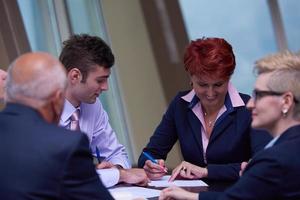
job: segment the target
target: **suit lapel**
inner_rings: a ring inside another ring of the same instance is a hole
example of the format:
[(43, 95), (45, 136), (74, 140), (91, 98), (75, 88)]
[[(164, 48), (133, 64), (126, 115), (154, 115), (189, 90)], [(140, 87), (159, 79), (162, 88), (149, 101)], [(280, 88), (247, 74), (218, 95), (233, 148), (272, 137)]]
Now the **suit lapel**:
[(195, 140), (198, 145), (199, 148), (202, 153), (203, 151), (202, 141), (201, 130), (201, 123), (200, 123), (198, 118), (197, 117), (193, 112), (194, 111), (190, 110), (188, 112), (188, 120), (192, 130)]
[[(222, 134), (225, 129), (229, 126), (230, 126), (230, 125), (234, 119), (234, 117), (229, 110), (229, 112), (225, 111), (227, 112), (223, 114), (223, 117), (218, 119), (216, 123), (214, 128), (210, 137), (209, 143), (213, 142), (220, 134)], [(222, 123), (219, 122), (223, 121), (222, 122)]]
[(224, 104), (226, 108), (226, 110), (217, 120), (213, 129), (212, 134), (211, 134), (209, 143), (213, 142), (232, 122), (234, 119), (233, 112), (235, 112), (235, 109), (232, 104), (229, 94), (227, 93)]

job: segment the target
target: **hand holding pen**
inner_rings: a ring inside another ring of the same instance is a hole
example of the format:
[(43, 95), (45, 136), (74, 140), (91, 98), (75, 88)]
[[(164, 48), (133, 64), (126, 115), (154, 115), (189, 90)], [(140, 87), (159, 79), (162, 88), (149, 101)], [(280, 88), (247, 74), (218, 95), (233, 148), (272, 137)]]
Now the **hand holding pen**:
[(112, 163), (104, 161), (105, 157), (101, 157), (100, 154), (100, 152), (97, 146), (96, 147), (95, 149), (96, 153), (96, 157), (98, 161), (98, 164), (96, 166), (97, 169), (102, 169), (115, 167), (114, 166)]
[(167, 169), (165, 166), (164, 160), (160, 159), (156, 160), (157, 159), (154, 159), (152, 155), (146, 152), (143, 152), (143, 154), (147, 159), (144, 165), (144, 169), (147, 174), (147, 175), (151, 180), (155, 180), (159, 179), (167, 173)]

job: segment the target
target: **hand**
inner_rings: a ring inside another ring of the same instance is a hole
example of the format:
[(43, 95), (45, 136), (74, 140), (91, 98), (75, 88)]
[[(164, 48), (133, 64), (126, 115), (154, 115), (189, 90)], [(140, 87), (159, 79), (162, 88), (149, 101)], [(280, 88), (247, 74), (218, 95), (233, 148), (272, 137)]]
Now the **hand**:
[(125, 182), (125, 183), (137, 185), (142, 186), (147, 186), (150, 181), (147, 176), (144, 170), (142, 169), (136, 168), (132, 168), (130, 169), (119, 169), (120, 171), (120, 177), (119, 182)]
[(96, 165), (96, 169), (105, 169), (115, 167), (113, 163), (105, 161), (102, 161), (102, 162)]
[(164, 176), (167, 172), (167, 168), (165, 166), (164, 160), (160, 159), (156, 161), (158, 161), (158, 164), (151, 162), (153, 161), (147, 160), (145, 163), (144, 167), (143, 167), (148, 177), (152, 180), (157, 180)]
[(207, 169), (197, 166), (185, 161), (181, 162), (172, 172), (172, 174), (169, 180), (169, 181), (173, 181), (177, 178), (175, 177), (180, 177), (188, 179), (198, 179), (202, 178), (207, 177), (208, 173)]
[(171, 199), (180, 200), (180, 199), (185, 200), (198, 200), (199, 196), (199, 194), (195, 193), (189, 192), (183, 189), (176, 186), (172, 186), (170, 187), (165, 189), (161, 191), (159, 198), (159, 200), (167, 200)]
[(248, 164), (248, 162), (242, 162), (241, 165), (241, 170), (239, 172), (239, 176), (243, 176), (242, 175), (245, 169)]

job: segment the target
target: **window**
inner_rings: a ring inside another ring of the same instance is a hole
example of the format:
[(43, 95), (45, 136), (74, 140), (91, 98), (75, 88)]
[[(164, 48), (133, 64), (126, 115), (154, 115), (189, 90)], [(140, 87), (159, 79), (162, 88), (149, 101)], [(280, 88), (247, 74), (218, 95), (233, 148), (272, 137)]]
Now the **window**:
[(253, 71), (253, 65), (254, 61), (266, 55), (277, 51), (276, 41), (273, 31), (272, 23), (268, 6), (267, 1), (255, 0), (250, 1), (230, 0), (223, 1), (215, 0), (206, 1), (204, 0), (179, 0), (181, 7), (186, 27), (190, 40), (203, 37), (221, 37), (226, 39), (233, 47), (235, 53), (237, 65), (232, 80), (236, 88), (241, 92), (251, 94), (251, 91), (255, 78)]

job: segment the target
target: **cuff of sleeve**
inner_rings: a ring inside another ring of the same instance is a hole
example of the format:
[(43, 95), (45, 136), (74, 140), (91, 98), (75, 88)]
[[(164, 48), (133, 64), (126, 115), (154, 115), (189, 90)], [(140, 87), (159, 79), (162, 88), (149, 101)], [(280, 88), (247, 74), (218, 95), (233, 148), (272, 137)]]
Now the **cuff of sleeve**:
[(104, 186), (108, 188), (109, 187), (111, 187), (115, 185), (119, 182), (120, 174), (119, 170), (115, 168), (111, 168), (107, 169), (98, 169), (96, 170)]
[(116, 158), (114, 158), (109, 160), (107, 160), (115, 165), (119, 165), (123, 167), (124, 169), (128, 169), (131, 168), (131, 165), (129, 161), (128, 160), (124, 160)]
[(213, 175), (217, 174), (215, 173), (217, 169), (218, 168), (213, 165), (209, 165), (205, 168), (207, 168), (207, 171), (208, 173), (206, 178), (213, 179), (216, 177)]

